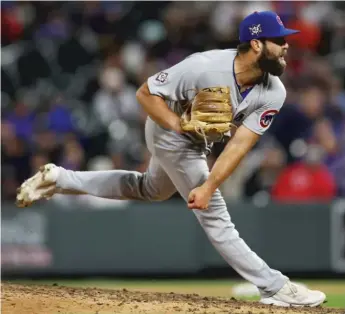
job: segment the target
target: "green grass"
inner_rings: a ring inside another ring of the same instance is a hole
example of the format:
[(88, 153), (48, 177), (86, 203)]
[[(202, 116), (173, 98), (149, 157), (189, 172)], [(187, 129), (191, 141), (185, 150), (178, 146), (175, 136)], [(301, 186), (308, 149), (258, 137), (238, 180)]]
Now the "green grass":
[(345, 308), (345, 291), (344, 294), (332, 294), (328, 295), (328, 300), (327, 305), (331, 307)]
[[(54, 283), (65, 286), (82, 287), (94, 287), (114, 289), (124, 289), (122, 288), (150, 291), (184, 293), (197, 293), (201, 295), (228, 297), (232, 297), (232, 291), (230, 287), (242, 281), (224, 280), (119, 280), (97, 279), (87, 279), (83, 280), (57, 280), (13, 281), (13, 282), (41, 284), (46, 284), (50, 285)], [(315, 289), (319, 289), (326, 293), (328, 302), (324, 305), (330, 307), (345, 308), (345, 280), (314, 280), (292, 279), (292, 280), (306, 284), (310, 288)], [(259, 300), (255, 297), (253, 298), (242, 298), (240, 299), (253, 300)]]

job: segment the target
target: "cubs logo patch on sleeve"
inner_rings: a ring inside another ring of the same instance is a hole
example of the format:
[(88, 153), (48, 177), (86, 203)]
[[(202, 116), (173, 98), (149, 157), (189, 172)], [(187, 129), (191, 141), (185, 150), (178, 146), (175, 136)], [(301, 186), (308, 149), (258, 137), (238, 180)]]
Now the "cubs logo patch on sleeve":
[(273, 110), (268, 110), (264, 112), (260, 115), (260, 126), (264, 128), (270, 127), (269, 126), (272, 122), (275, 116), (279, 111), (277, 110), (275, 110), (271, 109)]
[(159, 72), (155, 79), (157, 81), (160, 83), (165, 83), (167, 81), (168, 73), (164, 72), (160, 72), (160, 74)]

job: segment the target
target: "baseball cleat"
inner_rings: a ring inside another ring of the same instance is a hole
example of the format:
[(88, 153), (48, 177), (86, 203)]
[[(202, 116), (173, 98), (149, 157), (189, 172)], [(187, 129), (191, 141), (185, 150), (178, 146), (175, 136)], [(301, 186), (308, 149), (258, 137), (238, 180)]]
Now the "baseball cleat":
[(260, 299), (261, 303), (269, 305), (273, 305), (285, 307), (315, 307), (320, 305), (325, 302), (326, 296), (323, 292), (315, 290), (310, 290), (303, 286), (288, 281), (276, 294), (270, 297)]
[(56, 165), (52, 164), (43, 165), (35, 175), (28, 179), (17, 189), (16, 204), (19, 207), (25, 207), (30, 206), (34, 202), (41, 199), (49, 199), (54, 193), (56, 189), (56, 182), (59, 173), (59, 169)]

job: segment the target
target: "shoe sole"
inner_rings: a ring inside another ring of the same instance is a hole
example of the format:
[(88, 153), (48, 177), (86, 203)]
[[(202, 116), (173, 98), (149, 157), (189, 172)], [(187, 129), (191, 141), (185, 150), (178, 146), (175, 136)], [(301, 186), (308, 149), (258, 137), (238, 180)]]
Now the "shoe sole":
[(41, 169), (40, 167), (39, 172), (38, 172), (33, 176), (25, 181), (24, 182), (17, 190), (17, 194), (16, 205), (19, 207), (27, 207), (33, 203), (27, 200), (29, 199), (29, 194), (27, 190), (25, 189), (29, 183), (35, 180), (40, 173), (42, 173)]
[(326, 302), (325, 299), (319, 301), (314, 303), (305, 305), (297, 304), (292, 304), (281, 301), (276, 300), (272, 299), (263, 299), (265, 300), (260, 300), (260, 303), (267, 305), (273, 305), (283, 307), (316, 307)]
[[(42, 175), (41, 183), (45, 181), (45, 176), (52, 168), (52, 164), (48, 164), (40, 167), (38, 172), (33, 176), (25, 181), (24, 182), (17, 190), (17, 196), (16, 201), (15, 203), (17, 207), (21, 207), (22, 208), (30, 206), (33, 202), (34, 201), (29, 201), (29, 193), (25, 188), (28, 184), (36, 179), (40, 175)], [(36, 188), (41, 185), (40, 184), (39, 183)]]

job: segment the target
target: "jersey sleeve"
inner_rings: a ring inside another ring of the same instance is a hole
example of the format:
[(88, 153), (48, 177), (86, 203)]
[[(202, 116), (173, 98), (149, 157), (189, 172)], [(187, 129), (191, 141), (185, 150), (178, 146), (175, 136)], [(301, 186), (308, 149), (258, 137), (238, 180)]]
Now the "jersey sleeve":
[(156, 95), (168, 100), (177, 101), (186, 100), (190, 100), (190, 95), (193, 90), (197, 87), (196, 83), (200, 74), (200, 72), (196, 67), (195, 61), (193, 57), (190, 57), (185, 59), (179, 63), (148, 78), (147, 82), (149, 90), (151, 94)]
[(212, 86), (229, 85), (225, 74), (219, 71), (211, 71), (214, 69), (208, 69), (209, 65), (205, 62), (196, 54), (187, 58), (175, 65), (148, 78), (147, 83), (151, 94), (156, 95), (168, 100), (176, 101), (191, 100), (195, 95), (196, 90), (198, 90)]
[(286, 90), (282, 83), (279, 81), (280, 83), (277, 88), (268, 91), (265, 99), (265, 103), (259, 107), (253, 112), (243, 121), (243, 125), (253, 132), (257, 134), (262, 135), (268, 130), (276, 116), (279, 112), (284, 103), (286, 96)]

